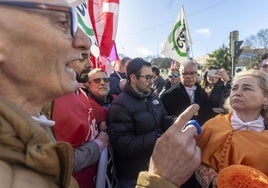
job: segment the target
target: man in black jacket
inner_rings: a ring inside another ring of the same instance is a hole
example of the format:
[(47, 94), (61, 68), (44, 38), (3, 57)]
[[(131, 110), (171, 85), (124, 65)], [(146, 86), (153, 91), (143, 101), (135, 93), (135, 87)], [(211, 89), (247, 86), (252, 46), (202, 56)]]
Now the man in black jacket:
[(180, 76), (181, 82), (177, 84), (177, 86), (171, 88), (164, 93), (161, 97), (163, 104), (169, 115), (175, 115), (177, 116), (185, 110), (189, 106), (194, 103), (199, 104), (200, 108), (199, 112), (192, 118), (198, 121), (202, 125), (210, 117), (208, 111), (209, 110), (208, 105), (208, 97), (204, 90), (197, 82), (198, 79), (197, 74), (197, 64), (192, 61), (186, 61), (181, 64), (180, 69)]
[(160, 100), (157, 95), (153, 94), (151, 87), (153, 83), (153, 75), (150, 63), (145, 61), (141, 58), (136, 58), (129, 62), (127, 69), (127, 76), (128, 82), (124, 88), (123, 92), (114, 100), (109, 109), (108, 114), (108, 132), (114, 151), (114, 158), (118, 177), (120, 184), (120, 188), (131, 187), (135, 187), (137, 178), (139, 171), (148, 169), (148, 163), (157, 139), (161, 134), (173, 121), (173, 117), (168, 116)]
[(114, 95), (117, 95), (121, 93), (124, 86), (125, 86), (127, 79), (126, 72), (126, 68), (128, 64), (131, 59), (132, 58), (126, 57), (125, 56), (122, 60), (115, 62), (116, 64), (113, 72), (110, 76), (110, 93)]

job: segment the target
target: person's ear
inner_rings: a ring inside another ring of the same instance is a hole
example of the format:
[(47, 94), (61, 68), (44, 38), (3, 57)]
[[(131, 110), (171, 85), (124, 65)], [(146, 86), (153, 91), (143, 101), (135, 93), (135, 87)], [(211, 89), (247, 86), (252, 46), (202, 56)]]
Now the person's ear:
[(137, 78), (135, 74), (132, 74), (128, 77), (130, 78), (130, 82), (136, 82), (137, 80)]
[(6, 51), (3, 43), (0, 41), (0, 63), (1, 65), (3, 61), (4, 62), (6, 55), (5, 51), (6, 53)]
[(268, 109), (268, 98), (266, 96), (265, 98), (263, 106), (263, 109), (266, 110)]

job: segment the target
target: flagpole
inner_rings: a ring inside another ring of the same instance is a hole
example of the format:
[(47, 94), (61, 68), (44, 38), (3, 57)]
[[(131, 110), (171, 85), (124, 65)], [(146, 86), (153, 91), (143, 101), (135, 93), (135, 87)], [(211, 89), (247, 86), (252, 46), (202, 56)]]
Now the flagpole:
[[(192, 56), (192, 58), (194, 58), (192, 46), (192, 40), (190, 34), (190, 32), (187, 32), (186, 33), (188, 41), (188, 42)], [(183, 4), (182, 5), (182, 9), (185, 19), (185, 26), (187, 30), (187, 31), (191, 31), (189, 29), (188, 23), (185, 12)]]

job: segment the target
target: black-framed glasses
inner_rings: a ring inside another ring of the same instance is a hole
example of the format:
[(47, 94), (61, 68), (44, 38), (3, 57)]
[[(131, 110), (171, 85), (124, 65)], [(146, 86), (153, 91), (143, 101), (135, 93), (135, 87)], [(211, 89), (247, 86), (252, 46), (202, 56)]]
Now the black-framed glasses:
[[(101, 83), (102, 80), (105, 84), (109, 83), (109, 78), (96, 78), (92, 80), (93, 81), (97, 84)], [(90, 81), (90, 82), (91, 82), (92, 81)]]
[(168, 76), (169, 78), (178, 77), (180, 75), (177, 73), (173, 73), (175, 74), (169, 74)]
[(151, 75), (139, 75), (139, 77), (141, 77), (145, 78), (147, 82), (151, 81), (153, 78), (153, 76)]
[(53, 11), (69, 13), (70, 15), (69, 23), (72, 37), (75, 37), (76, 35), (77, 30), (78, 26), (78, 21), (77, 14), (75, 8), (71, 7), (55, 5), (43, 3), (26, 2), (20, 1), (0, 1), (0, 5), (12, 6), (31, 9), (36, 9)]
[(190, 75), (194, 75), (198, 73), (195, 71), (192, 72), (183, 72), (182, 74), (183, 76)]

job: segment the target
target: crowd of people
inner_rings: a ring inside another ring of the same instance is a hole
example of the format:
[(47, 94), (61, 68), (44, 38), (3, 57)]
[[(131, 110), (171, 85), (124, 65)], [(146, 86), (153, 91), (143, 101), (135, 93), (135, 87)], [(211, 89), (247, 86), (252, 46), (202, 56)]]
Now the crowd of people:
[[(35, 1), (25, 0), (23, 1), (0, 1), (0, 78), (2, 82), (0, 92), (0, 151), (0, 187), (32, 187), (49, 188), (53, 187), (86, 188), (137, 188), (216, 187), (220, 171), (228, 166), (240, 164), (252, 167), (268, 175), (266, 158), (268, 119), (268, 55), (264, 54), (260, 62), (260, 70), (243, 71), (231, 78), (223, 68), (210, 67), (205, 71), (203, 82), (199, 80), (196, 63), (192, 60), (184, 61), (169, 70), (168, 80), (162, 79), (159, 69), (143, 59), (126, 57), (114, 63), (114, 71), (110, 76), (102, 69), (94, 68), (89, 58), (90, 54), (91, 41), (77, 24), (76, 10), (66, 0), (41, 0)], [(189, 120), (196, 120), (202, 127), (201, 135), (197, 135), (197, 125), (185, 126)], [(19, 28), (13, 27), (20, 24)]]

